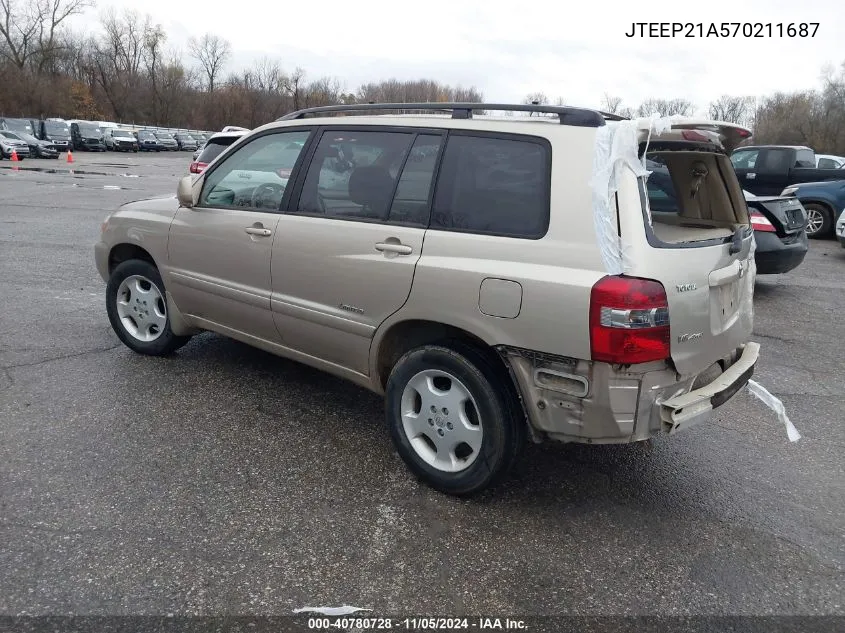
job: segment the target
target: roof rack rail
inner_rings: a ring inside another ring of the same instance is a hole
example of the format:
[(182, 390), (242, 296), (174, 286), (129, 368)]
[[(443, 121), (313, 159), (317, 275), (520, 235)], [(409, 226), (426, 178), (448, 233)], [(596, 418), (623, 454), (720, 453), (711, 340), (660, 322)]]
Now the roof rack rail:
[(302, 109), (282, 116), (277, 121), (302, 119), (312, 114), (343, 112), (358, 112), (376, 110), (417, 110), (450, 111), (453, 119), (471, 119), (473, 111), (485, 110), (508, 111), (515, 111), (558, 115), (561, 124), (566, 125), (586, 127), (600, 127), (605, 125), (605, 120), (625, 120), (622, 116), (585, 108), (531, 104), (502, 104), (461, 102), (457, 103), (417, 102), (419, 103), (375, 103), (321, 106)]

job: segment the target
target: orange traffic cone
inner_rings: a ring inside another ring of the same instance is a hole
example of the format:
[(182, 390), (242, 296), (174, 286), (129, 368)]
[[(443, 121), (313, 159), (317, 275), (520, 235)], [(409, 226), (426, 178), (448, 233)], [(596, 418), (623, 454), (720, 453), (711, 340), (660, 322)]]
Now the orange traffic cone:
[(67, 163), (73, 163), (74, 161), (72, 153), (70, 149), (67, 152)]
[(11, 161), (13, 162), (17, 162), (20, 160), (15, 149), (12, 149), (11, 157)]

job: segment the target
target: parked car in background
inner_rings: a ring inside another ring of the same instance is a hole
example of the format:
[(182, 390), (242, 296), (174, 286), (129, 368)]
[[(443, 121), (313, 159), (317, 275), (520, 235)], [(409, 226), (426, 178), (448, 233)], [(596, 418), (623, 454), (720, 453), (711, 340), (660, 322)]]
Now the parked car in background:
[(129, 131), (118, 128), (109, 128), (104, 131), (104, 141), (107, 149), (114, 151), (130, 151), (135, 152), (139, 151), (138, 139)]
[(28, 144), (18, 137), (16, 133), (8, 130), (0, 130), (0, 158), (6, 158), (11, 159), (14, 152), (19, 159), (30, 157), (30, 150)]
[(810, 147), (801, 146), (765, 145), (767, 146), (745, 146), (734, 150), (731, 156), (731, 162), (744, 189), (758, 196), (777, 196), (787, 186), (800, 183), (842, 179), (844, 173), (838, 168), (816, 168), (816, 155)]
[[(759, 357), (759, 344), (752, 342), (754, 274), (753, 235), (745, 201), (726, 152), (751, 133), (736, 125), (693, 119), (659, 134), (640, 124), (590, 110), (554, 106), (432, 103), (412, 107), (446, 113), (408, 117), (355, 116), (362, 106), (320, 108), (294, 113), (239, 138), (200, 174), (182, 177), (175, 196), (124, 204), (106, 219), (93, 255), (105, 284), (105, 309), (115, 333), (125, 345), (141, 355), (170, 355), (199, 331), (210, 330), (341, 376), (384, 397), (386, 424), (396, 449), (412, 473), (435, 489), (458, 496), (479, 492), (504, 476), (517, 459), (525, 438), (585, 443), (631, 443), (681, 431), (702, 422), (747, 385)], [(618, 198), (595, 212), (589, 174), (594, 172), (598, 131), (606, 125), (633, 125), (628, 152), (649, 141), (649, 155), (667, 167), (680, 192), (676, 212), (648, 215), (634, 171), (618, 169)], [(475, 107), (556, 115), (558, 122), (545, 117), (469, 117)], [(611, 234), (596, 236), (597, 213), (614, 225)], [(622, 275), (602, 252), (626, 259)], [(395, 104), (368, 104), (369, 110), (395, 110)], [(708, 142), (681, 140), (691, 131)], [(341, 111), (350, 116), (320, 116)]]
[(197, 141), (197, 150), (201, 150), (209, 138), (210, 137), (203, 133), (192, 133), (193, 138)]
[(15, 132), (21, 132), (34, 135), (35, 129), (31, 119), (21, 118), (0, 118), (0, 130), (7, 130)]
[(800, 201), (791, 196), (758, 197), (744, 190), (756, 243), (755, 258), (758, 274), (774, 274), (785, 273), (795, 268), (802, 263), (808, 250), (808, 241), (806, 233), (807, 216)]
[(72, 146), (74, 150), (97, 151), (106, 151), (106, 146), (104, 140), (104, 131), (94, 122), (73, 120), (70, 123)]
[(203, 149), (194, 154), (193, 160), (189, 167), (189, 172), (196, 174), (202, 173), (208, 165), (233, 143), (248, 132), (245, 128), (240, 128), (226, 127), (223, 132), (217, 133), (210, 136)]
[(830, 155), (816, 154), (816, 168), (829, 168), (840, 169), (845, 168), (845, 157)]
[(39, 139), (53, 143), (60, 152), (66, 152), (71, 146), (71, 137), (70, 126), (68, 122), (62, 119), (51, 118), (38, 121), (35, 136)]
[(162, 151), (163, 148), (156, 135), (152, 131), (146, 130), (139, 130), (136, 134), (140, 151)]
[(59, 150), (52, 142), (41, 140), (32, 135), (22, 132), (17, 132), (3, 131), (6, 136), (14, 135), (12, 136), (23, 141), (29, 146), (29, 156), (33, 158), (59, 158)]
[(820, 238), (827, 237), (833, 232), (833, 228), (845, 208), (845, 179), (832, 181), (810, 182), (790, 185), (781, 192), (781, 196), (794, 196), (800, 200), (806, 211), (808, 218), (807, 235), (811, 238)]
[(178, 143), (173, 135), (168, 132), (155, 132), (155, 136), (162, 151), (178, 151), (179, 147)]
[(181, 132), (177, 132), (174, 136), (180, 151), (196, 151), (198, 148), (198, 143), (194, 137), (187, 133)]

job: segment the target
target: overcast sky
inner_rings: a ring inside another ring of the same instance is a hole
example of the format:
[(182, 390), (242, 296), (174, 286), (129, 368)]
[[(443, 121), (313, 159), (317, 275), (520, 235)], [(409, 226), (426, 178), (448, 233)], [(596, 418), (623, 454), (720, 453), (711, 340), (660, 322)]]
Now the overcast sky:
[[(334, 76), (352, 91), (365, 82), (394, 77), (399, 79), (430, 78), (453, 84), (475, 85), (488, 101), (520, 101), (529, 92), (542, 91), (552, 99), (563, 97), (567, 104), (598, 107), (605, 92), (621, 96), (625, 105), (635, 106), (648, 97), (686, 98), (702, 106), (722, 94), (761, 96), (780, 90), (788, 91), (818, 87), (823, 65), (845, 63), (845, 4), (837, 0), (709, 0), (702, 2), (608, 0), (563, 2), (559, 0), (462, 2), (445, 0), (381, 0), (302, 2), (269, 2), (265, 0), (144, 0), (98, 0), (97, 7), (75, 21), (75, 27), (95, 28), (100, 12), (110, 5), (120, 10), (137, 5), (165, 28), (170, 46), (184, 49), (189, 36), (211, 32), (229, 39), (235, 53), (226, 71), (238, 70), (264, 55), (278, 59), (287, 72), (301, 65), (309, 77)], [(633, 22), (717, 23), (820, 23), (814, 38), (627, 38)]]

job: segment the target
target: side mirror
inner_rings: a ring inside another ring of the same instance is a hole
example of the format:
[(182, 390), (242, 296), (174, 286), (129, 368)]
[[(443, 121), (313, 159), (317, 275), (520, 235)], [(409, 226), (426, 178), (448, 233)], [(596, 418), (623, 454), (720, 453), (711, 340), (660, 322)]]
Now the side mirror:
[(177, 191), (177, 198), (181, 206), (188, 208), (192, 208), (195, 203), (194, 197), (193, 180), (193, 176), (186, 176), (181, 178), (178, 184)]

